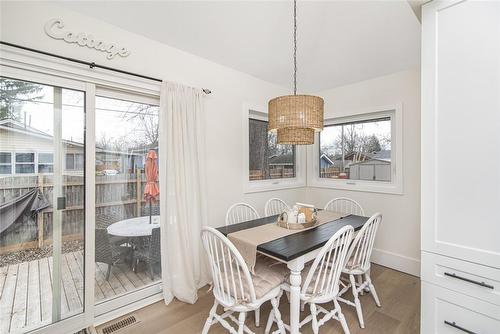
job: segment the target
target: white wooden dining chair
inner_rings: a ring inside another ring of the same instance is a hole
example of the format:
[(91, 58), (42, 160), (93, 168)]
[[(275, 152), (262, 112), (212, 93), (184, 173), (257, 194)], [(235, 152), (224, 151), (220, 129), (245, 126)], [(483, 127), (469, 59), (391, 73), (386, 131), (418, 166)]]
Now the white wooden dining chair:
[(242, 222), (256, 219), (260, 218), (260, 216), (255, 208), (249, 204), (241, 202), (232, 205), (227, 211), (225, 219), (225, 226), (230, 225)]
[(270, 198), (265, 204), (265, 216), (271, 216), (280, 214), (284, 211), (289, 209), (289, 207), (286, 202), (278, 198)]
[[(354, 231), (352, 226), (348, 225), (343, 227), (335, 233), (321, 249), (312, 264), (303, 269), (303, 283), (300, 296), (302, 303), (309, 304), (311, 313), (300, 322), (299, 328), (312, 321), (313, 333), (318, 334), (320, 325), (321, 326), (331, 319), (335, 319), (341, 323), (344, 333), (350, 334), (348, 326), (337, 299), (339, 291), (339, 281)], [(274, 320), (274, 315), (272, 310), (264, 333), (268, 334)], [(335, 308), (328, 310), (318, 304), (326, 304), (332, 302)], [(286, 291), (290, 291), (290, 284), (284, 283), (281, 288)], [(318, 320), (318, 315), (325, 314), (322, 318)], [(287, 324), (285, 328), (289, 329)]]
[(325, 205), (324, 210), (338, 212), (346, 214), (352, 214), (357, 215), (364, 216), (364, 211), (359, 203), (352, 199), (343, 197), (339, 197), (331, 200)]
[[(213, 292), (215, 299), (214, 304), (205, 323), (202, 333), (206, 334), (213, 323), (219, 323), (232, 334), (253, 333), (245, 324), (245, 320), (247, 312), (258, 310), (263, 303), (270, 301), (272, 305), (272, 311), (278, 323), (279, 333), (286, 334), (279, 309), (279, 300), (282, 294), (280, 286), (286, 277), (286, 266), (270, 266), (266, 259), (261, 259), (256, 263), (253, 274), (251, 274), (243, 258), (237, 249), (223, 234), (211, 227), (203, 227), (202, 232), (202, 241), (208, 256), (213, 282)], [(230, 319), (239, 327), (236, 331), (226, 319)], [(224, 309), (222, 314), (216, 313), (219, 305)], [(237, 320), (233, 315), (234, 311), (240, 313)]]
[[(378, 227), (382, 219), (381, 213), (376, 213), (366, 222), (356, 236), (349, 249), (346, 263), (342, 272), (349, 276), (349, 280), (345, 285), (342, 281), (343, 289), (340, 291), (338, 300), (347, 304), (355, 307), (359, 322), (361, 328), (365, 328), (361, 304), (359, 298), (359, 294), (366, 290), (370, 292), (377, 306), (381, 306), (377, 293), (370, 277), (370, 260)], [(352, 301), (340, 297), (350, 289), (352, 290), (353, 297)], [(355, 276), (363, 278), (356, 283)]]

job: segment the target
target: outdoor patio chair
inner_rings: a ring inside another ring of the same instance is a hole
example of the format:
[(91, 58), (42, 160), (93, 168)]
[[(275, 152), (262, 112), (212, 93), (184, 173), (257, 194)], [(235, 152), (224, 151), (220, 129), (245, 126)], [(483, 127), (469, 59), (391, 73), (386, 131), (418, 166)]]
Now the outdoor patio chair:
[(111, 242), (108, 234), (106, 229), (96, 228), (95, 233), (95, 262), (104, 263), (108, 265), (108, 268), (106, 276), (106, 280), (109, 280), (110, 274), (113, 266), (120, 260), (124, 260), (131, 259), (132, 255), (132, 247), (128, 246), (122, 246)]
[(151, 280), (154, 280), (154, 266), (160, 264), (161, 257), (160, 238), (160, 228), (158, 227), (152, 229), (152, 235), (149, 237), (144, 237), (142, 244), (137, 245), (135, 250), (133, 254), (133, 270), (136, 271), (136, 267), (140, 260), (146, 263), (149, 269)]

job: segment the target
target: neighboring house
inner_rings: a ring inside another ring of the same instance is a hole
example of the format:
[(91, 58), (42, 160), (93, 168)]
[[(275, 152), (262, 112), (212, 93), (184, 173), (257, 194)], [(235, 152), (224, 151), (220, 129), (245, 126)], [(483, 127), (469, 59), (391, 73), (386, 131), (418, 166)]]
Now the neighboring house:
[[(323, 169), (335, 167), (339, 167), (338, 164), (338, 160), (333, 160), (325, 154), (323, 153), (320, 157), (320, 168)], [(335, 159), (334, 157), (333, 159)]]
[[(53, 173), (54, 155), (53, 137), (46, 133), (17, 121), (10, 119), (0, 120), (0, 176), (17, 175), (48, 174)], [(134, 172), (136, 168), (143, 168), (145, 161), (145, 150), (133, 150), (130, 152), (121, 152), (96, 148), (96, 171), (111, 170), (116, 170), (121, 173), (127, 173)], [(84, 147), (83, 143), (67, 140), (63, 140), (64, 155), (63, 164), (63, 169), (65, 174), (81, 174), (84, 167)]]

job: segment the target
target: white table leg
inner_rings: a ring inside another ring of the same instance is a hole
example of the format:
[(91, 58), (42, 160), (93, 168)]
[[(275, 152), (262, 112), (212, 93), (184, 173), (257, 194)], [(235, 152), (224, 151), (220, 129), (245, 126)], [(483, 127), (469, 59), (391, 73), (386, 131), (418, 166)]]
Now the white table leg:
[(299, 334), (300, 312), (300, 302), (301, 280), (301, 272), (304, 267), (304, 257), (302, 256), (298, 258), (293, 260), (286, 265), (290, 270), (291, 273), (290, 278), (290, 334)]

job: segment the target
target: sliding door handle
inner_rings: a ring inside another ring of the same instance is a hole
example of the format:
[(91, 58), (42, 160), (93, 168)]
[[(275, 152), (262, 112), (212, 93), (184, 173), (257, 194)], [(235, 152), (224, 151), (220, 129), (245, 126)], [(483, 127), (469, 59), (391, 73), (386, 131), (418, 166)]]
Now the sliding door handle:
[(57, 204), (56, 209), (58, 210), (62, 210), (66, 209), (66, 198), (64, 197), (57, 197)]
[(450, 277), (468, 282), (474, 284), (490, 289), (494, 289), (494, 286), (491, 285), (484, 282), (481, 282), (456, 275), (457, 274), (453, 273), (444, 272), (444, 275)]
[(452, 322), (445, 320), (444, 322), (445, 324), (457, 329), (466, 333), (471, 334), (479, 334), (476, 332), (474, 332), (464, 328), (458, 325), (454, 322)]

